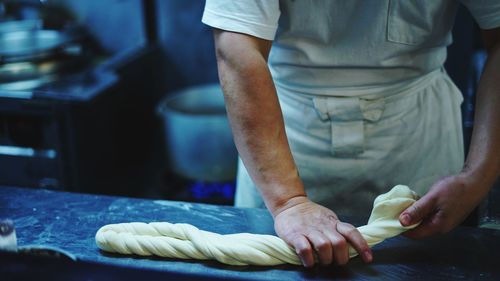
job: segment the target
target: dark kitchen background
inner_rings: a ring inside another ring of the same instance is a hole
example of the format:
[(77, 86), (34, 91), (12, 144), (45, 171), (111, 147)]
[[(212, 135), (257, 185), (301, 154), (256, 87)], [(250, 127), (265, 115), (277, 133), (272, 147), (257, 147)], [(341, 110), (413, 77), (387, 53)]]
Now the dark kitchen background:
[[(228, 127), (219, 86), (211, 30), (201, 23), (204, 0), (101, 0), (97, 1), (63, 0), (37, 1), (0, 1), (0, 185), (152, 198), (223, 204), (232, 204), (235, 183), (236, 153)], [(454, 43), (450, 48), (446, 68), (464, 95), (463, 114), (464, 138), (467, 146), (471, 134), (475, 88), (486, 56), (481, 44), (478, 28), (466, 10), (460, 8), (454, 31)], [(468, 224), (494, 227), (500, 220), (500, 189), (498, 183), (485, 201), (468, 220)]]

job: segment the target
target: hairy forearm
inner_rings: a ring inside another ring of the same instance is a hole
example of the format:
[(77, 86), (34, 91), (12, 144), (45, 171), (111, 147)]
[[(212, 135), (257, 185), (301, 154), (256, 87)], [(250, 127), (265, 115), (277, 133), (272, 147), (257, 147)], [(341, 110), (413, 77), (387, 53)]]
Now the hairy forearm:
[(475, 120), (471, 142), (464, 169), (464, 173), (478, 183), (486, 193), (500, 174), (500, 44), (489, 50), (489, 55), (477, 91)]
[(289, 148), (284, 128), (284, 123), (275, 89), (264, 53), (256, 47), (239, 40), (234, 41), (232, 37), (224, 38), (224, 33), (216, 33), (217, 60), (220, 80), (223, 88), (227, 110), (235, 142), (241, 158), (250, 175), (258, 187), (269, 210), (274, 214), (284, 205), (292, 199), (298, 197), (304, 197), (305, 193)]

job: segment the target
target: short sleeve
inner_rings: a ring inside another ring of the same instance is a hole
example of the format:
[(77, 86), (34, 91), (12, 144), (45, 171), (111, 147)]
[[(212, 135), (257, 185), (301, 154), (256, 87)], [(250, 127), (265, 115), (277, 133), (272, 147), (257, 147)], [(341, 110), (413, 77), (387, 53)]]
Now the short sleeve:
[(205, 8), (203, 13), (202, 22), (212, 27), (230, 31), (242, 33), (268, 40), (274, 40), (278, 26), (278, 22), (280, 14), (279, 4), (279, 0), (206, 0)]
[(500, 27), (500, 0), (459, 0), (469, 10), (476, 21), (482, 29), (490, 29)]

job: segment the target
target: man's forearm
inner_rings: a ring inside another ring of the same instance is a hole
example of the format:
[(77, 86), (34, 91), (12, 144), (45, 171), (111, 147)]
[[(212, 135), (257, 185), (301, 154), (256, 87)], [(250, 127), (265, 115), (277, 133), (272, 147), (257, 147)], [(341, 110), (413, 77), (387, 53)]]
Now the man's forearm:
[(469, 176), (481, 186), (486, 193), (500, 174), (500, 45), (498, 44), (490, 49), (488, 58), (478, 88), (476, 100), (476, 110), (474, 127), (469, 151), (463, 172)]
[(290, 151), (284, 128), (284, 123), (274, 85), (267, 64), (265, 51), (259, 50), (258, 46), (252, 45), (256, 39), (244, 35), (218, 31), (215, 35), (218, 67), (220, 80), (224, 91), (226, 105), (234, 139), (240, 155), (249, 173), (259, 189), (269, 210), (274, 214), (291, 199), (306, 196)]
[(490, 48), (489, 55), (478, 89), (475, 121), (471, 144), (465, 165), (461, 173), (443, 178), (434, 183), (426, 194), (414, 204), (400, 214), (400, 221), (405, 227), (416, 223), (423, 222), (416, 228), (406, 233), (407, 237), (418, 238), (425, 238), (432, 235), (446, 233), (462, 222), (487, 194), (500, 172), (500, 51), (500, 47), (495, 50)]

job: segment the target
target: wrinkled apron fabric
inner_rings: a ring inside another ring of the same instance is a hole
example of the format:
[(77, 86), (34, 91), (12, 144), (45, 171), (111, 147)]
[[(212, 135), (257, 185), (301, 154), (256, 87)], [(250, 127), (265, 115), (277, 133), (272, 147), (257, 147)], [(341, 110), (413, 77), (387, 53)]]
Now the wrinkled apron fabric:
[[(442, 68), (416, 79), (381, 88), (346, 88), (335, 90), (327, 96), (323, 95), (307, 95), (278, 88), (278, 93), (284, 117), (286, 131), (294, 159), (310, 199), (328, 207), (341, 215), (367, 216), (377, 195), (388, 191), (390, 187), (399, 184), (407, 185), (421, 195), (425, 194), (434, 182), (444, 176), (459, 172), (464, 160), (460, 105), (462, 101), (461, 93)], [(237, 188), (235, 205), (239, 207), (264, 207), (263, 200), (241, 161), (238, 170)]]

